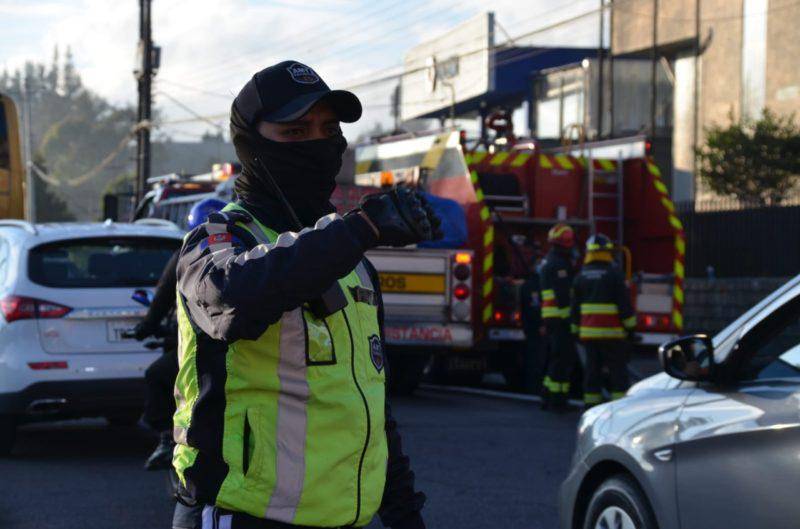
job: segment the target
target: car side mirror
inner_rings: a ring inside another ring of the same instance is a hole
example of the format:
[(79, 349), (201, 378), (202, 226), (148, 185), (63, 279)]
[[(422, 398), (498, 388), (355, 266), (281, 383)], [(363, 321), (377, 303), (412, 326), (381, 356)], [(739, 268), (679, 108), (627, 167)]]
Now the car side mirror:
[(714, 368), (714, 346), (710, 337), (702, 334), (686, 336), (659, 346), (659, 357), (662, 368), (668, 375), (681, 380), (696, 381), (711, 381)]
[(150, 291), (143, 289), (138, 289), (134, 291), (131, 297), (132, 300), (137, 302), (146, 307), (149, 307), (151, 304), (153, 299), (153, 295)]

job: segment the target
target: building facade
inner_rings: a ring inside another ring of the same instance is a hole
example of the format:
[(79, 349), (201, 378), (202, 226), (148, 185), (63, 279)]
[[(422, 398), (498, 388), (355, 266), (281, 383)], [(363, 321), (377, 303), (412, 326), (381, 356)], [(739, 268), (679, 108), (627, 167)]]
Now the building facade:
[(800, 3), (793, 0), (614, 0), (610, 4), (610, 42), (612, 65), (620, 59), (649, 60), (655, 71), (665, 73), (669, 83), (655, 82), (646, 97), (670, 101), (670, 116), (645, 116), (648, 127), (661, 137), (669, 140), (672, 171), (670, 185), (675, 201), (701, 199), (708, 195), (695, 179), (694, 150), (704, 141), (704, 129), (715, 124), (725, 125), (732, 119), (759, 117), (765, 107), (783, 116), (800, 111), (800, 17)]

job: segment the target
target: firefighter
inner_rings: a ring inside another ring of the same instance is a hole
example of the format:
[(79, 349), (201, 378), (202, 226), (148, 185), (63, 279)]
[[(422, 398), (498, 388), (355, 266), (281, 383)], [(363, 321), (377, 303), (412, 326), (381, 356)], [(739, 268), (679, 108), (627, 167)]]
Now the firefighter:
[(613, 260), (614, 245), (609, 238), (602, 234), (595, 234), (587, 240), (584, 266), (574, 281), (571, 313), (572, 329), (586, 350), (586, 369), (584, 383), (584, 402), (587, 408), (602, 402), (602, 367), (608, 368), (611, 399), (623, 397), (629, 385), (627, 366), (627, 338), (631, 338), (636, 322), (624, 276)]
[(565, 409), (570, 387), (570, 379), (575, 363), (576, 355), (573, 337), (570, 331), (569, 315), (570, 309), (570, 291), (574, 277), (572, 255), (575, 244), (575, 232), (568, 224), (557, 224), (548, 232), (549, 251), (539, 266), (539, 273), (541, 296), (541, 312), (549, 347), (549, 353), (546, 375), (543, 380), (543, 409), (551, 408), (557, 411)]
[(215, 527), (274, 529), (365, 526), (377, 512), (385, 525), (394, 529), (425, 529), (421, 511), (425, 495), (415, 491), (413, 473), (401, 447), (397, 426), (385, 402), (385, 362), (382, 337), (383, 306), (376, 273), (363, 254), (378, 245), (400, 247), (440, 237), (437, 219), (415, 190), (403, 188), (366, 196), (357, 209), (339, 217), (330, 202), (346, 145), (339, 122), (357, 122), (363, 109), (353, 93), (330, 89), (311, 67), (289, 60), (256, 73), (236, 96), (231, 109), (231, 137), (244, 170), (235, 182), (237, 200), (186, 236), (178, 263), (179, 372), (176, 384), (175, 448), (174, 465), (185, 489), (180, 491), (182, 501), (204, 504), (203, 529)]

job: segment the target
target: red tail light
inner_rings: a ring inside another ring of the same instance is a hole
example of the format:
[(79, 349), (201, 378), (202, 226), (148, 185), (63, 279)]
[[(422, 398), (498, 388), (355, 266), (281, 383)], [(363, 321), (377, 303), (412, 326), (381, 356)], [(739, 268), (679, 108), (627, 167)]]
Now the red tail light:
[(500, 322), (504, 320), (505, 318), (505, 314), (501, 311), (495, 311), (493, 315), (493, 318), (495, 322)]
[(468, 298), (470, 294), (470, 290), (468, 286), (464, 285), (457, 285), (453, 291), (453, 295), (459, 300), (464, 300)]
[(514, 311), (512, 316), (513, 320), (513, 321), (517, 323), (521, 321), (521, 312), (519, 311)]
[(50, 361), (48, 362), (29, 362), (28, 365), (32, 370), (40, 370), (63, 369), (67, 369), (69, 364), (65, 361)]
[(62, 305), (51, 302), (20, 296), (9, 296), (0, 300), (0, 309), (7, 322), (29, 319), (47, 319), (60, 318), (69, 313), (73, 309)]

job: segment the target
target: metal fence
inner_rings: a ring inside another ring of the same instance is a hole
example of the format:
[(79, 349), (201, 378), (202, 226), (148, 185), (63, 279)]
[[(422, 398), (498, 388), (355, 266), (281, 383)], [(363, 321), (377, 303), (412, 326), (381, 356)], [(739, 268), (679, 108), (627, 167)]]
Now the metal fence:
[(788, 277), (800, 273), (800, 205), (785, 205), (773, 207), (748, 207), (741, 203), (735, 203), (736, 207), (725, 210), (724, 205), (730, 205), (723, 201), (703, 203), (680, 204), (677, 209), (684, 226), (687, 241), (686, 258), (686, 272), (689, 277)]

